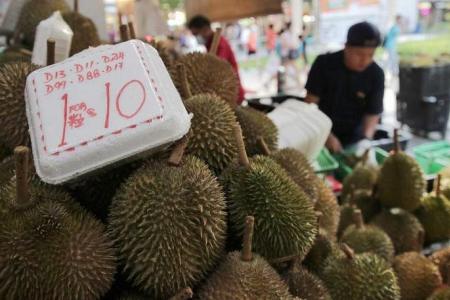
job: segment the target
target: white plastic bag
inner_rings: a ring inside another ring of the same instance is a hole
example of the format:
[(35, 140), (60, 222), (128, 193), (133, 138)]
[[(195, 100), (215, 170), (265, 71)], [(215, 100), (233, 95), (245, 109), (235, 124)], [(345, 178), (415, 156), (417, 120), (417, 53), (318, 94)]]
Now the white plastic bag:
[(35, 64), (43, 66), (47, 65), (47, 40), (51, 39), (55, 40), (55, 63), (60, 62), (68, 58), (70, 53), (73, 32), (69, 26), (62, 17), (60, 12), (56, 11), (47, 19), (40, 22), (36, 30), (36, 35), (33, 49), (32, 62)]

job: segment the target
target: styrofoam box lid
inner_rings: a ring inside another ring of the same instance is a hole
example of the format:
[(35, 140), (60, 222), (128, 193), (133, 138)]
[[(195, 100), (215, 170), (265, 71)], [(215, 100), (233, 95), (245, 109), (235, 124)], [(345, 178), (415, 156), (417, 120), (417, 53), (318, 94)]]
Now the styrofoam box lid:
[(59, 184), (145, 152), (171, 143), (181, 138), (189, 131), (191, 118), (184, 106), (180, 96), (171, 80), (167, 70), (155, 49), (136, 39), (113, 46), (104, 46), (88, 50), (64, 61), (35, 71), (28, 76), (26, 87), (26, 107), (35, 164), (37, 172), (43, 181), (53, 184)]

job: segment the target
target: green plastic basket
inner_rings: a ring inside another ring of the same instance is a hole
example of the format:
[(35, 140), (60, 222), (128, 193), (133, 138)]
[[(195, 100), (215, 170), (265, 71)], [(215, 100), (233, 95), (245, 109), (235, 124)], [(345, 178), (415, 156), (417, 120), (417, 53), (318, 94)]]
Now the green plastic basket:
[(446, 165), (450, 164), (450, 143), (447, 141), (439, 141), (441, 142), (426, 143), (428, 144), (421, 145), (414, 148), (413, 149), (414, 154), (417, 160), (421, 162), (422, 164), (431, 165), (436, 162)]
[(316, 159), (313, 165), (314, 169), (316, 173), (326, 173), (331, 172), (337, 169), (339, 166), (338, 162), (337, 162), (326, 148), (323, 148)]

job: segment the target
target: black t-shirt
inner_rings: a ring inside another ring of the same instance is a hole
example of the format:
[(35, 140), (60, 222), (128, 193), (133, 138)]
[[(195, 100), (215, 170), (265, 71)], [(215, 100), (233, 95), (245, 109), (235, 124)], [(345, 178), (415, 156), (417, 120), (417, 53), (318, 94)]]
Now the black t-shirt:
[(308, 92), (320, 98), (319, 105), (319, 109), (325, 113), (333, 122), (332, 132), (336, 135), (344, 146), (354, 143), (364, 138), (363, 129), (363, 119), (365, 115), (380, 115), (383, 111), (384, 83), (384, 71), (374, 62), (362, 72), (354, 72), (347, 69), (344, 63), (344, 50), (338, 52), (320, 55), (313, 64), (310, 71), (306, 86)]

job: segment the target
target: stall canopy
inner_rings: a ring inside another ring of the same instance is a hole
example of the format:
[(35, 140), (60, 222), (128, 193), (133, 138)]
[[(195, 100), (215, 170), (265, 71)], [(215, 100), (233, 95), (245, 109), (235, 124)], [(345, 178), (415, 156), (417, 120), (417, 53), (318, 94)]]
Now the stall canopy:
[(253, 17), (266, 15), (282, 13), (282, 0), (229, 0), (225, 1), (221, 0), (185, 0), (185, 6), (186, 14), (188, 20), (194, 16), (200, 14), (207, 16), (211, 21), (218, 22), (239, 19), (249, 17)]

